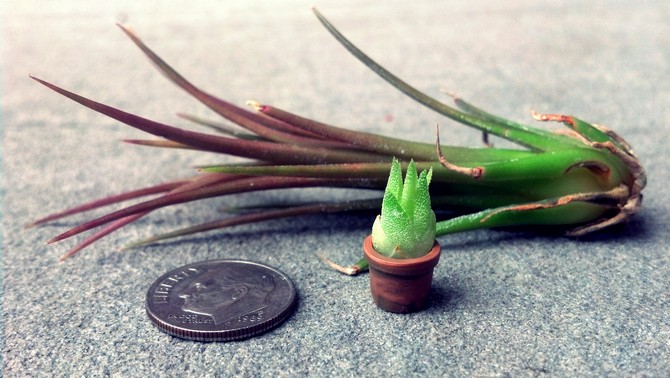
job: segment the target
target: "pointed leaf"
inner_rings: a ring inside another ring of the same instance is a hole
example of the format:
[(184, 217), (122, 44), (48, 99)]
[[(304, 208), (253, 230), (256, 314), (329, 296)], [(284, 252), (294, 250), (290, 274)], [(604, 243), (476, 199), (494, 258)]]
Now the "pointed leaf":
[(417, 173), (416, 166), (413, 160), (411, 160), (407, 168), (405, 175), (405, 179), (403, 187), (402, 195), (401, 204), (404, 210), (410, 218), (410, 219), (414, 217), (415, 202), (416, 198), (417, 190)]

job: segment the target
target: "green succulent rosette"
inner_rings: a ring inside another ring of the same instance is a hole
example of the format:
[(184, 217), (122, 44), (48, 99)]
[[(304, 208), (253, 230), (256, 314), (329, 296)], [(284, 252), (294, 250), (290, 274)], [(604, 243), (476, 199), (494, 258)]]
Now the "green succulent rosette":
[(428, 188), (432, 175), (432, 168), (417, 175), (416, 165), (413, 160), (409, 163), (403, 183), (401, 166), (397, 159), (394, 159), (391, 168), (387, 185), (385, 191), (380, 215), (376, 218), (372, 228), (372, 242), (376, 251), (383, 255), (393, 258), (410, 258), (421, 257), (430, 251), (434, 243), (436, 232), (436, 218), (432, 209)]

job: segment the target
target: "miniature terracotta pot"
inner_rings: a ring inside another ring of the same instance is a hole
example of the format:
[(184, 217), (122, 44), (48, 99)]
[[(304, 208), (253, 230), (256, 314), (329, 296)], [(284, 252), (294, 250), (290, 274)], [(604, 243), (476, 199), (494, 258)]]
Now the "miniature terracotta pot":
[(370, 235), (365, 240), (363, 246), (365, 256), (369, 264), (370, 280), (370, 286), (373, 299), (377, 306), (389, 312), (402, 313), (414, 312), (425, 308), (428, 302), (434, 268), (438, 263), (441, 251), (441, 245), (436, 241), (428, 254), (419, 258), (403, 259), (390, 258), (378, 253), (374, 248)]

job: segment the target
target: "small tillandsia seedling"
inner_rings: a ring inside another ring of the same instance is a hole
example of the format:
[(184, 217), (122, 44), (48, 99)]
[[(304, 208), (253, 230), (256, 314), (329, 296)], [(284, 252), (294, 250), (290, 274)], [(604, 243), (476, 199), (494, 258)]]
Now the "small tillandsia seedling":
[[(156, 140), (128, 140), (129, 143), (156, 147), (190, 149), (252, 159), (250, 165), (211, 164), (190, 178), (168, 182), (92, 201), (75, 208), (47, 216), (30, 224), (37, 225), (97, 208), (149, 196), (154, 197), (87, 221), (51, 239), (51, 243), (99, 228), (63, 256), (69, 257), (103, 237), (159, 208), (215, 197), (247, 192), (290, 188), (325, 187), (381, 189), (385, 187), (389, 163), (394, 156), (407, 162), (412, 158), (419, 170), (433, 170), (430, 190), (433, 208), (449, 215), (435, 224), (436, 236), (483, 228), (542, 226), (573, 236), (583, 235), (627, 220), (640, 209), (646, 176), (638, 158), (626, 141), (610, 129), (569, 116), (532, 113), (537, 121), (559, 121), (570, 128), (565, 131), (552, 131), (525, 125), (493, 115), (455, 96), (455, 108), (438, 101), (406, 83), (364, 54), (315, 9), (318, 19), (343, 47), (380, 77), (415, 101), (454, 121), (481, 131), (486, 138), (493, 135), (517, 144), (519, 149), (506, 148), (445, 146), (441, 144), (423, 143), (335, 127), (270, 106), (251, 101), (252, 111), (233, 105), (202, 90), (179, 74), (127, 28), (120, 27), (167, 78), (215, 112), (246, 130), (242, 132), (216, 126), (217, 134), (191, 131), (150, 120), (92, 100), (40, 79), (34, 79), (58, 93), (93, 110), (160, 138)], [(347, 201), (324, 201), (316, 203), (266, 204), (213, 221), (152, 237), (134, 244), (138, 246), (176, 237), (254, 222), (309, 214), (380, 209), (380, 198), (353, 198)], [(354, 274), (367, 268), (367, 261), (363, 259), (343, 271)]]
[(401, 166), (397, 159), (393, 159), (388, 181), (384, 195), (380, 214), (376, 218), (373, 225), (371, 234), (373, 246), (378, 253), (393, 258), (415, 258), (427, 254), (434, 245), (436, 220), (435, 214), (432, 210), (428, 188), (432, 177), (432, 168), (422, 171), (418, 177), (415, 163), (412, 159), (407, 167), (404, 183), (403, 183)]

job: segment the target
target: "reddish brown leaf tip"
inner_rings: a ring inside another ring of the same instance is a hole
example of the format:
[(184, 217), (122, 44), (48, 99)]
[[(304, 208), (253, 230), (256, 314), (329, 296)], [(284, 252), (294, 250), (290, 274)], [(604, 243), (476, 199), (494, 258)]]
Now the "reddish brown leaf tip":
[(246, 102), (247, 105), (251, 107), (256, 111), (261, 112), (265, 112), (267, 108), (267, 106), (261, 104), (256, 101), (252, 100), (250, 100)]
[(568, 125), (574, 128), (575, 126), (575, 121), (573, 117), (565, 115), (557, 114), (549, 114), (539, 113), (535, 111), (531, 111), (532, 118), (538, 121), (549, 121), (560, 122)]
[(61, 240), (57, 237), (55, 238), (53, 238), (45, 242), (47, 243), (44, 244), (49, 245), (55, 243)]

